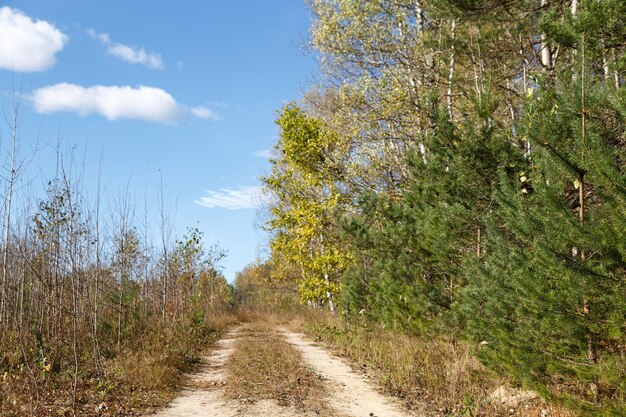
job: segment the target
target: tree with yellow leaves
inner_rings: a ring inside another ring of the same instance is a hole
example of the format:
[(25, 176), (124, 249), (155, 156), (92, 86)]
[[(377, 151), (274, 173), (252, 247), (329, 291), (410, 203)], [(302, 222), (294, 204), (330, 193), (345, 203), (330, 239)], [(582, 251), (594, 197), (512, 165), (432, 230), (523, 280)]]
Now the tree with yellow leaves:
[(317, 119), (308, 116), (293, 103), (284, 107), (276, 122), (280, 128), (280, 137), (276, 147), (279, 156), (271, 160), (272, 172), (262, 179), (267, 192), (274, 198), (270, 207), (271, 217), (266, 226), (273, 234), (271, 244), (272, 253), (294, 264), (300, 271), (298, 283), (301, 300), (316, 305), (327, 305), (334, 313), (336, 296), (340, 288), (340, 277), (349, 262), (350, 256), (339, 244), (333, 213), (341, 203), (341, 195), (326, 162), (333, 139), (332, 133), (326, 132)]

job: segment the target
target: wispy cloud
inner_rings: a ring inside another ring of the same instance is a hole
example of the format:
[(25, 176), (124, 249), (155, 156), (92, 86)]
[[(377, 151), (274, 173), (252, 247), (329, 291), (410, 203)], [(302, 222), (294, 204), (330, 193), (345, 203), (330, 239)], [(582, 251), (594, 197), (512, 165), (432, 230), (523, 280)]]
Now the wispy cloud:
[(107, 53), (130, 63), (143, 65), (151, 69), (164, 69), (165, 67), (161, 55), (157, 53), (148, 53), (142, 48), (133, 47), (120, 43), (113, 43), (108, 33), (101, 33), (91, 28), (86, 31), (90, 37), (99, 41), (107, 47)]
[(225, 109), (229, 109), (232, 107), (231, 104), (228, 103), (223, 101), (214, 101), (212, 102), (208, 102), (207, 104), (213, 107), (221, 108)]
[(55, 54), (62, 50), (69, 38), (50, 23), (42, 20), (33, 20), (18, 10), (5, 6), (0, 8), (0, 68), (21, 72), (45, 71), (56, 63)]
[(165, 69), (160, 54), (148, 53), (142, 48), (138, 50), (122, 44), (108, 46), (108, 53), (128, 62), (141, 64), (152, 69)]
[(199, 118), (206, 120), (212, 120), (214, 121), (221, 120), (221, 115), (220, 115), (211, 109), (207, 107), (203, 106), (199, 106), (195, 107), (191, 107), (190, 110), (193, 115)]
[(272, 157), (272, 150), (259, 150), (254, 153), (254, 157), (266, 159), (268, 159)]
[(231, 210), (250, 209), (256, 208), (260, 206), (261, 194), (261, 187), (255, 186), (240, 186), (235, 189), (223, 188), (218, 191), (207, 191), (208, 196), (202, 197), (194, 201), (194, 203), (207, 208), (223, 208)]

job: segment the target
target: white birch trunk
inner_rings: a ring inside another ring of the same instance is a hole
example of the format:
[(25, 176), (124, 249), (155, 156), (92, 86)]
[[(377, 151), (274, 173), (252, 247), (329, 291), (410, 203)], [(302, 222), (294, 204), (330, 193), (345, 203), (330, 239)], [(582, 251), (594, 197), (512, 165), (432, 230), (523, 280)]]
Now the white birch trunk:
[[(547, 41), (547, 37), (545, 33), (541, 33), (541, 58), (542, 66), (547, 70), (552, 68), (553, 60), (552, 54), (550, 48), (549, 42)], [(541, 7), (543, 8), (548, 5), (548, 0), (541, 0)]]

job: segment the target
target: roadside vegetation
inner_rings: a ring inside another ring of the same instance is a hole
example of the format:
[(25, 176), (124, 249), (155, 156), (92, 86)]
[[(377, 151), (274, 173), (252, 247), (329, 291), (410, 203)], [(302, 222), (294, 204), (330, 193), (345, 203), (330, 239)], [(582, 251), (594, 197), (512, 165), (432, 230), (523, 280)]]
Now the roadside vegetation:
[[(626, 8), (624, 1), (539, 1), (504, 2), (316, 0), (309, 2), (312, 13), (311, 46), (321, 61), (317, 81), (300, 99), (279, 109), (276, 120), (279, 130), (269, 173), (261, 178), (270, 197), (265, 225), (271, 236), (269, 258), (254, 265), (248, 276), (261, 275), (266, 289), (294, 289), (303, 304), (335, 314), (340, 323), (313, 330), (319, 337), (339, 345), (350, 356), (381, 369), (383, 383), (406, 396), (420, 393), (446, 413), (485, 413), (481, 391), (503, 380), (536, 393), (555, 408), (583, 416), (621, 416), (626, 414), (626, 190), (626, 73), (623, 18)], [(387, 371), (394, 360), (381, 353), (392, 349), (376, 343), (391, 337), (394, 341), (415, 340), (399, 363), (416, 374), (415, 387), (403, 388), (402, 372)]]
[[(286, 327), (301, 332), (347, 360), (353, 368), (367, 375), (389, 395), (399, 398), (407, 409), (424, 413), (429, 416), (475, 416), (490, 417), (514, 415), (528, 417), (572, 417), (562, 406), (547, 403), (535, 394), (532, 398), (520, 399), (516, 396), (529, 394), (511, 379), (500, 376), (481, 365), (470, 344), (462, 340), (452, 341), (441, 338), (422, 337), (399, 330), (395, 330), (367, 319), (361, 315), (353, 318), (331, 314), (328, 310), (302, 305), (298, 300), (296, 286), (285, 281), (274, 282), (269, 265), (256, 263), (239, 273), (235, 282), (235, 295), (239, 301), (237, 314), (250, 330), (243, 334), (273, 334), (272, 329)], [(227, 387), (232, 398), (246, 401), (264, 397), (254, 396), (251, 392), (265, 389), (263, 368), (275, 366), (278, 361), (273, 358), (278, 347), (265, 341), (262, 347), (258, 342), (247, 347), (251, 355), (245, 364), (233, 361), (229, 363), (229, 371), (237, 375), (237, 379), (229, 380)], [(262, 358), (265, 346), (269, 346), (267, 359)], [(492, 395), (499, 389), (503, 392), (504, 396)], [(243, 388), (246, 383), (252, 386), (250, 392)], [(239, 352), (240, 362), (244, 361), (243, 353)]]
[[(84, 168), (75, 159), (74, 151), (61, 152), (61, 140), (57, 145), (57, 166), (55, 172), (40, 172), (40, 177), (28, 178), (24, 167), (35, 157), (19, 152), (21, 114), (18, 97), (14, 97), (13, 113), (1, 131), (7, 132), (10, 154), (0, 169), (3, 202), (0, 209), (0, 416), (112, 416), (133, 415), (165, 403), (180, 385), (183, 373), (193, 369), (201, 354), (235, 318), (231, 311), (234, 292), (221, 274), (219, 264), (225, 253), (218, 246), (205, 242), (198, 228), (190, 228), (181, 236), (173, 238), (162, 185), (158, 195), (146, 195), (143, 202), (122, 192), (116, 197), (104, 191), (99, 177), (95, 189), (85, 190)], [(40, 182), (45, 185), (39, 194), (32, 184)]]
[(400, 398), (408, 409), (419, 411), (429, 416), (479, 416), (486, 417), (509, 416), (540, 417), (568, 417), (572, 415), (557, 405), (552, 405), (522, 389), (510, 379), (501, 377), (481, 365), (468, 344), (463, 342), (451, 343), (443, 340), (421, 338), (382, 327), (374, 323), (364, 327), (363, 322), (347, 326), (332, 316), (320, 315), (310, 315), (308, 319), (296, 325), (312, 339), (321, 342), (337, 354), (348, 359), (354, 368), (366, 374), (388, 394)]
[(69, 352), (57, 352), (54, 365), (28, 368), (29, 363), (24, 361), (23, 354), (28, 351), (28, 345), (19, 352), (11, 354), (14, 347), (5, 349), (5, 361), (13, 361), (18, 365), (13, 368), (6, 366), (1, 388), (0, 416), (121, 416), (139, 415), (164, 406), (177, 394), (184, 380), (184, 373), (192, 371), (199, 362), (201, 354), (206, 351), (219, 336), (224, 328), (235, 320), (233, 316), (224, 315), (210, 320), (204, 324), (197, 323), (190, 325), (183, 323), (165, 328), (158, 323), (146, 323), (147, 327), (142, 334), (131, 335), (133, 340), (120, 346), (103, 344), (106, 349), (103, 353), (98, 373), (92, 363), (88, 346), (81, 356), (74, 394), (74, 373), (63, 368), (62, 357)]

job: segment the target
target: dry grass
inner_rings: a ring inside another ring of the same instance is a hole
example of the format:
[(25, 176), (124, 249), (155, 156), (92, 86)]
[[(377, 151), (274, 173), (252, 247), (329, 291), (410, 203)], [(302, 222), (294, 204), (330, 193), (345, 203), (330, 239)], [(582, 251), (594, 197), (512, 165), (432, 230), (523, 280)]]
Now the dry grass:
[(313, 412), (319, 415), (329, 416), (333, 414), (323, 399), (328, 396), (321, 378), (305, 366), (299, 353), (272, 329), (271, 325), (258, 322), (245, 325), (233, 354), (226, 365), (228, 377), (226, 388), (226, 393), (229, 398), (239, 400), (243, 402), (255, 402), (263, 400), (274, 400), (281, 406), (292, 407), (300, 411)]
[[(143, 331), (118, 348), (113, 341), (102, 339), (103, 359), (99, 375), (95, 371), (90, 339), (83, 340), (81, 347), (77, 392), (77, 400), (75, 412), (77, 416), (128, 416), (139, 415), (165, 405), (176, 393), (181, 385), (184, 373), (192, 370), (203, 352), (207, 350), (225, 329), (239, 320), (234, 315), (226, 313), (215, 315), (205, 323), (181, 323), (171, 326), (163, 327), (156, 323)], [(15, 367), (5, 375), (0, 375), (0, 417), (27, 416), (72, 416), (73, 368), (65, 365), (53, 366), (46, 370), (45, 365), (37, 363), (29, 366), (24, 365)], [(23, 360), (24, 354), (28, 355), (34, 349), (27, 345), (21, 353), (15, 344), (13, 349), (0, 349), (0, 353), (24, 364), (31, 362)]]
[(558, 406), (550, 406), (539, 399), (523, 402), (513, 407), (497, 404), (489, 400), (489, 393), (508, 383), (480, 365), (467, 345), (462, 343), (453, 344), (442, 340), (426, 340), (363, 323), (347, 329), (335, 318), (317, 315), (311, 315), (295, 325), (305, 332), (328, 345), (337, 353), (347, 358), (356, 366), (375, 378), (388, 393), (402, 398), (408, 408), (421, 410), (430, 416), (475, 416), (487, 417), (512, 416), (537, 417), (541, 416), (564, 417), (568, 415)]
[(275, 327), (288, 325), (300, 320), (308, 315), (308, 311), (306, 307), (302, 306), (285, 311), (274, 309), (269, 306), (265, 309), (257, 308), (239, 308), (235, 311), (240, 322), (245, 323), (261, 323), (271, 327)]

